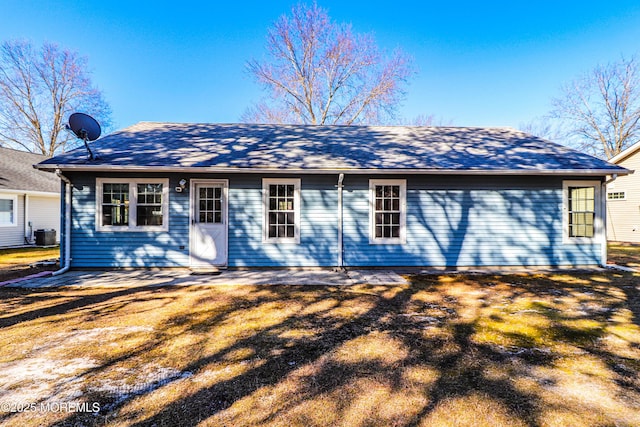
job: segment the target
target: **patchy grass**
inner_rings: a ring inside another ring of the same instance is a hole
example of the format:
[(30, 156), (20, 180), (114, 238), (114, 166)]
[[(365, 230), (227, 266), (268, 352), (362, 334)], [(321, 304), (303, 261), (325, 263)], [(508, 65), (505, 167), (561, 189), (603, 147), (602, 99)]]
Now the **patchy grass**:
[(31, 267), (32, 264), (44, 261), (56, 260), (60, 257), (59, 247), (51, 248), (29, 247), (25, 248), (18, 248), (0, 249), (0, 282), (20, 277), (22, 277), (42, 271), (54, 270), (58, 268), (56, 265), (47, 266)]
[(486, 276), (414, 276), (408, 286), (358, 286), (348, 287), (256, 286), (174, 287), (115, 289), (0, 290), (0, 403), (34, 403), (69, 402), (99, 404), (98, 413), (54, 411), (0, 412), (0, 422), (9, 425), (148, 425), (391, 426), (640, 426), (640, 275), (608, 273), (572, 275), (566, 274)]
[(625, 243), (609, 243), (608, 248), (608, 258), (609, 262), (634, 268), (640, 268), (640, 245)]

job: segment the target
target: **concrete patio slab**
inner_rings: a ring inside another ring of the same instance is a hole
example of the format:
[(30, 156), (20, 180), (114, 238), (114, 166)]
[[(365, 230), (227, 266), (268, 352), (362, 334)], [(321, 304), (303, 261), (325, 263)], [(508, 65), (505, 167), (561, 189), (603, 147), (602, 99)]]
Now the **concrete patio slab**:
[(362, 284), (374, 284), (397, 285), (407, 284), (406, 279), (392, 271), (380, 270), (351, 270), (347, 272), (330, 270), (223, 270), (219, 274), (203, 275), (194, 275), (188, 270), (121, 270), (99, 271), (70, 271), (61, 275), (35, 278), (7, 285), (11, 287), (32, 288), (61, 287), (65, 286), (80, 287), (138, 287), (175, 285), (179, 286), (202, 285), (313, 285), (332, 286)]

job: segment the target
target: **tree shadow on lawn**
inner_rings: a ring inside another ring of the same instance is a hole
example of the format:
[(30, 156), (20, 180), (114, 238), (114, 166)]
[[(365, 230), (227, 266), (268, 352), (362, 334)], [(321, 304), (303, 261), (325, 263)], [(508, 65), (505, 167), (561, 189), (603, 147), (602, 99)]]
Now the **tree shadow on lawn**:
[[(74, 413), (54, 425), (103, 424), (116, 420), (134, 425), (195, 425), (205, 420), (212, 424), (240, 425), (257, 424), (325, 425), (333, 424), (418, 426), (435, 423), (463, 423), (543, 426), (544, 411), (555, 406), (567, 413), (590, 409), (550, 402), (544, 391), (563, 379), (548, 373), (565, 354), (544, 346), (551, 339), (604, 360), (612, 360), (612, 354), (595, 342), (605, 334), (595, 326), (585, 331), (569, 322), (584, 320), (605, 321), (606, 312), (563, 313), (546, 306), (570, 297), (589, 304), (599, 298), (600, 291), (609, 296), (607, 285), (584, 278), (574, 284), (548, 278), (543, 285), (526, 277), (417, 276), (406, 287), (358, 286), (348, 288), (279, 286), (255, 287), (219, 306), (206, 297), (195, 302), (192, 315), (188, 308), (166, 320), (144, 352), (172, 346), (178, 336), (195, 335), (199, 339), (189, 345), (192, 356), (180, 368), (197, 378), (224, 366), (238, 368), (230, 374), (202, 383), (154, 404), (152, 408), (143, 408), (158, 390), (170, 387), (169, 383), (115, 403), (103, 395), (101, 407), (110, 409), (98, 416)], [(542, 322), (529, 329), (511, 330), (512, 322), (498, 314), (488, 320), (485, 311), (497, 305), (518, 303), (526, 297), (534, 300), (531, 305), (515, 307)], [(218, 337), (224, 342), (225, 332), (238, 335), (216, 351), (208, 351), (207, 342)], [(605, 303), (608, 313), (628, 306), (624, 300)], [(122, 360), (118, 359), (94, 369), (94, 374)], [(628, 390), (637, 394), (631, 381)], [(612, 370), (608, 375), (620, 375)]]
[[(474, 328), (463, 325), (454, 328), (453, 345), (460, 349), (440, 357), (434, 355), (438, 349), (438, 341), (426, 342), (412, 321), (407, 321), (405, 316), (393, 316), (404, 312), (416, 290), (408, 286), (390, 297), (381, 297), (368, 310), (345, 322), (330, 316), (331, 310), (324, 310), (310, 314), (299, 314), (271, 327), (263, 329), (254, 336), (239, 340), (222, 352), (200, 359), (184, 368), (194, 373), (206, 365), (224, 360), (228, 355), (249, 348), (254, 355), (265, 360), (263, 364), (242, 374), (170, 403), (155, 415), (132, 425), (193, 424), (229, 408), (236, 403), (265, 387), (276, 387), (301, 366), (316, 365), (308, 374), (298, 374), (295, 387), (299, 388), (275, 411), (253, 414), (250, 423), (268, 423), (305, 402), (354, 385), (359, 380), (378, 375), (395, 379), (390, 386), (393, 392), (400, 392), (404, 387), (401, 371), (412, 366), (427, 365), (443, 374), (432, 389), (433, 402), (425, 408), (425, 413), (437, 405), (439, 400), (454, 395), (464, 395), (473, 390), (484, 392), (508, 405), (515, 403), (515, 416), (527, 420), (526, 425), (538, 425), (535, 419), (535, 406), (531, 404), (532, 395), (523, 395), (506, 382), (487, 381), (483, 376), (483, 356), (470, 361), (465, 351), (488, 353), (490, 359), (499, 360), (505, 357), (484, 347), (471, 346), (468, 338)], [(277, 336), (284, 329), (295, 329), (301, 326), (319, 331), (312, 339), (290, 339)], [(383, 417), (377, 422), (411, 425), (418, 424), (421, 416), (412, 419), (409, 414), (397, 414), (388, 420)], [(350, 402), (348, 397), (335, 408), (343, 417), (350, 411)], [(346, 354), (341, 354), (340, 348), (353, 340), (358, 343), (353, 349), (355, 355), (348, 349)], [(386, 344), (391, 346), (386, 348), (370, 348), (358, 355), (358, 346), (376, 346)], [(338, 291), (339, 302), (348, 302), (354, 297)], [(273, 302), (277, 295), (257, 300), (257, 305)], [(231, 417), (230, 424), (242, 424), (244, 420)], [(366, 411), (356, 425), (373, 415)], [(455, 311), (449, 309), (448, 316), (456, 317)], [(337, 351), (339, 357), (326, 357)], [(305, 422), (313, 422), (309, 413)], [(373, 334), (378, 336), (372, 340), (366, 340)], [(350, 399), (358, 399), (357, 395), (349, 395)], [(311, 304), (320, 302), (317, 298)]]

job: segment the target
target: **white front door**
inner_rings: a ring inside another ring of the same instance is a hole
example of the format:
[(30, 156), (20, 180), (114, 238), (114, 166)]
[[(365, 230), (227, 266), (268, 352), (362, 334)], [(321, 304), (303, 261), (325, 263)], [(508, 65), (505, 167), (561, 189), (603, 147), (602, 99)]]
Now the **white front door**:
[(190, 263), (191, 267), (202, 268), (217, 266), (225, 266), (227, 262), (227, 194), (228, 184), (226, 180), (191, 180), (191, 205)]

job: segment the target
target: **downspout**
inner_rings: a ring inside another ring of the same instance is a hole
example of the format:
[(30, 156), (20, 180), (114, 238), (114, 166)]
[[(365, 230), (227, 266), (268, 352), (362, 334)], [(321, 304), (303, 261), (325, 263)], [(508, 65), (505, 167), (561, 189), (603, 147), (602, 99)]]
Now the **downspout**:
[(24, 197), (23, 216), (23, 233), (24, 241), (26, 244), (30, 244), (29, 238), (31, 237), (31, 233), (27, 234), (28, 221), (27, 221), (29, 217), (28, 213), (29, 205), (28, 194), (25, 193), (23, 196)]
[(65, 183), (64, 206), (65, 211), (64, 220), (64, 228), (65, 232), (64, 247), (64, 266), (53, 273), (54, 276), (62, 274), (68, 271), (70, 267), (70, 263), (71, 259), (70, 255), (71, 243), (71, 187), (72, 185), (70, 180), (63, 175), (59, 169), (56, 169), (56, 175)]
[(343, 187), (344, 173), (339, 174), (337, 187), (338, 191), (338, 255), (338, 263), (337, 268), (342, 270), (343, 266)]
[(606, 268), (608, 257), (608, 247), (607, 224), (607, 208), (606, 204), (607, 194), (607, 185), (611, 183), (617, 179), (617, 174), (613, 174), (610, 179), (602, 182), (601, 201), (601, 207), (600, 211), (602, 212), (601, 216), (602, 228), (601, 237), (602, 235), (603, 242), (601, 246), (601, 266)]

